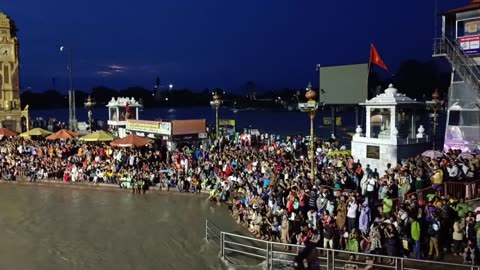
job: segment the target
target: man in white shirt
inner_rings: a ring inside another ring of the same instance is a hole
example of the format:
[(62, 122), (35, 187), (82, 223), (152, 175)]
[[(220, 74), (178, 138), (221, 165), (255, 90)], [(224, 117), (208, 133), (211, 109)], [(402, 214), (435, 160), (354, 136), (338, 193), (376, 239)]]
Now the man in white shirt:
[(358, 206), (354, 197), (351, 197), (348, 202), (347, 216), (348, 220), (348, 230), (351, 231), (352, 231), (352, 229), (356, 228), (357, 212)]
[(377, 179), (372, 176), (372, 174), (368, 174), (367, 178), (366, 189), (366, 193), (368, 200), (368, 202), (370, 209), (373, 209), (375, 197), (375, 187), (377, 183)]

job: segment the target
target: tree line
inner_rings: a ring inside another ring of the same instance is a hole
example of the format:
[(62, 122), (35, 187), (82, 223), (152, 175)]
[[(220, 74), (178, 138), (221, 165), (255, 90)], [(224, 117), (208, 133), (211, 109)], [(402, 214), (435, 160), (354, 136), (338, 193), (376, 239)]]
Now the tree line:
[[(208, 106), (212, 98), (212, 92), (220, 93), (225, 106), (241, 108), (262, 106), (271, 108), (284, 107), (288, 104), (295, 104), (303, 99), (305, 86), (299, 86), (298, 89), (288, 88), (264, 90), (259, 90), (254, 81), (247, 81), (238, 92), (225, 92), (221, 89), (205, 89), (198, 91), (187, 89), (150, 90), (142, 87), (130, 87), (121, 91), (104, 86), (93, 87), (90, 91), (76, 90), (76, 107), (83, 107), (89, 94), (99, 106), (104, 106), (114, 97), (133, 97), (143, 103), (144, 107), (157, 107)], [(401, 63), (398, 72), (393, 76), (371, 72), (369, 78), (369, 96), (373, 96), (384, 90), (391, 82), (401, 92), (413, 98), (429, 100), (433, 91), (438, 90), (443, 98), (447, 95), (450, 82), (450, 72), (444, 67), (442, 62), (436, 61), (421, 62), (413, 60), (409, 60)], [(29, 104), (31, 109), (63, 108), (68, 107), (68, 94), (52, 89), (41, 92), (26, 91), (21, 94), (22, 105)], [(159, 78), (156, 83), (159, 84)]]

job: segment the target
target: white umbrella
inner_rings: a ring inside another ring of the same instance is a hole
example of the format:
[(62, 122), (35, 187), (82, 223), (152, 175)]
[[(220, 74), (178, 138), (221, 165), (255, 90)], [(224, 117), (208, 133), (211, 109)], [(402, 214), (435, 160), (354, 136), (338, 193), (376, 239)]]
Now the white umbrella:
[(474, 156), (470, 153), (462, 153), (457, 157), (461, 158), (460, 157), (465, 159), (469, 159), (473, 157)]
[(443, 154), (441, 152), (433, 150), (428, 150), (424, 152), (420, 155), (427, 157), (434, 158), (438, 158), (443, 157)]

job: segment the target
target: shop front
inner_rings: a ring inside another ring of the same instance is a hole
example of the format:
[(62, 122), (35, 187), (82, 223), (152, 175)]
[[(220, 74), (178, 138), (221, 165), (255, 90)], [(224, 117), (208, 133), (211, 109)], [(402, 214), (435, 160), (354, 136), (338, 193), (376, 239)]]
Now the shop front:
[(206, 119), (194, 119), (192, 120), (155, 121), (141, 120), (127, 120), (126, 127), (126, 133), (131, 134), (133, 133), (142, 136), (151, 138), (160, 141), (166, 145), (169, 150), (172, 150), (186, 146), (191, 147), (197, 147), (205, 143), (207, 138), (206, 129)]
[(186, 146), (190, 148), (191, 147), (198, 147), (202, 145), (206, 146), (207, 139), (206, 126), (206, 119), (193, 119), (191, 120), (175, 120), (171, 121), (172, 125), (172, 134), (171, 139), (172, 149), (181, 149)]

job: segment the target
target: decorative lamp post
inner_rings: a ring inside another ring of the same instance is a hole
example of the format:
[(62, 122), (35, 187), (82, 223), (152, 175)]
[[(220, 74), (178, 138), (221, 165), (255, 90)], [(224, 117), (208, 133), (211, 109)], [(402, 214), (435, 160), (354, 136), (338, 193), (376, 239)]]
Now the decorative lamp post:
[(310, 82), (306, 89), (305, 98), (306, 96), (307, 102), (305, 103), (299, 103), (298, 106), (299, 110), (308, 114), (310, 118), (310, 134), (311, 140), (310, 145), (309, 156), (311, 164), (311, 181), (314, 182), (315, 180), (315, 150), (314, 127), (314, 120), (317, 109), (318, 109), (317, 94), (316, 92), (312, 90), (312, 86)]
[(436, 148), (436, 138), (437, 120), (437, 112), (440, 108), (441, 103), (439, 98), (440, 96), (437, 89), (436, 91), (432, 94), (432, 98), (433, 104), (432, 106), (434, 114), (433, 133), (433, 150), (437, 149)]
[(219, 116), (218, 114), (219, 108), (223, 101), (221, 99), (220, 101), (220, 96), (216, 93), (218, 92), (213, 92), (213, 99), (214, 100), (210, 101), (210, 105), (215, 109), (216, 113), (216, 128), (215, 139), (218, 140), (219, 138)]
[(90, 96), (91, 95), (89, 95), (86, 101), (87, 102), (84, 102), (85, 109), (87, 110), (88, 114), (88, 133), (92, 133), (92, 126), (93, 122), (92, 111), (93, 108), (96, 104)]

